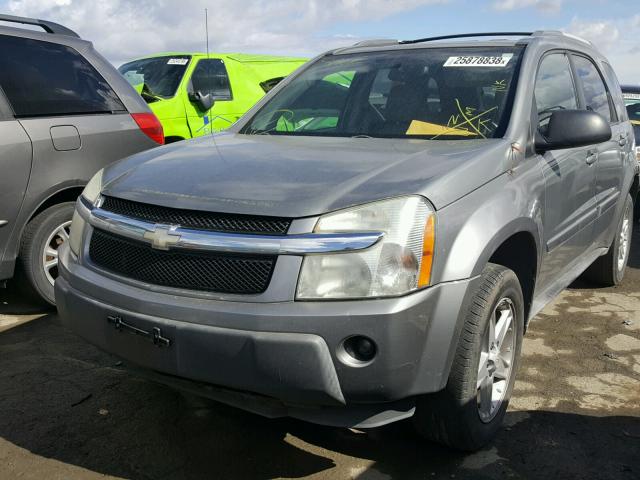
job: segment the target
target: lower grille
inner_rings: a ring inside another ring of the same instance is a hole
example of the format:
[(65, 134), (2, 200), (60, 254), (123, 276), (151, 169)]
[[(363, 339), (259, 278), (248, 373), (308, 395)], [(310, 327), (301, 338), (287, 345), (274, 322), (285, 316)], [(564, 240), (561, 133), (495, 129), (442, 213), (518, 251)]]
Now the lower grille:
[(134, 241), (94, 228), (89, 249), (90, 259), (95, 265), (122, 276), (146, 283), (169, 287), (201, 291), (237, 294), (259, 294), (267, 289), (277, 257), (273, 256), (236, 256), (204, 252), (166, 251), (156, 250), (144, 243)]

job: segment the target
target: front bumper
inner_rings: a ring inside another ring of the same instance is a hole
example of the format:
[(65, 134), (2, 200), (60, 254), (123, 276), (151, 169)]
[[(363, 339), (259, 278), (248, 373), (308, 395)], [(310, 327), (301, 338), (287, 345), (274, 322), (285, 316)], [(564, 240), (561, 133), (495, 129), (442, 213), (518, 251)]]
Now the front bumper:
[[(56, 283), (56, 300), (61, 317), (66, 325), (88, 341), (138, 367), (144, 369), (156, 379), (267, 416), (291, 416), (323, 424), (366, 427), (379, 425), (410, 416), (413, 412), (412, 396), (441, 390), (446, 383), (468, 296), (477, 279), (438, 285), (402, 298), (340, 302), (290, 302), (254, 303), (193, 298), (152, 291), (118, 281), (77, 262), (64, 247), (60, 257), (60, 276)], [(376, 341), (379, 352), (371, 364), (363, 366), (343, 362), (338, 352), (342, 341), (353, 335), (364, 335)], [(132, 330), (114, 328), (114, 317), (143, 332), (159, 331), (171, 344), (161, 347), (142, 335), (131, 335)]]

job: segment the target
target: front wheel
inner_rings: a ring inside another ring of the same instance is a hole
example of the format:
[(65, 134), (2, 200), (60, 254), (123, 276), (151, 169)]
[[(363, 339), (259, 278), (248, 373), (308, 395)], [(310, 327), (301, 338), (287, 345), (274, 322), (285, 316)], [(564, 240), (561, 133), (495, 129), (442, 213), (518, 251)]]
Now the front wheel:
[(58, 275), (58, 250), (61, 245), (68, 240), (71, 222), (75, 206), (73, 201), (52, 206), (39, 214), (27, 225), (23, 234), (19, 257), (19, 278), (21, 289), (35, 301), (42, 300), (51, 305), (55, 305), (54, 288), (54, 282)]
[(418, 400), (414, 423), (419, 433), (428, 439), (459, 450), (472, 451), (479, 449), (495, 437), (504, 418), (515, 380), (515, 375), (520, 355), (524, 325), (524, 302), (520, 284), (514, 272), (502, 266), (490, 264), (482, 272), (482, 281), (471, 302), (460, 337), (446, 388), (436, 394), (426, 395)]

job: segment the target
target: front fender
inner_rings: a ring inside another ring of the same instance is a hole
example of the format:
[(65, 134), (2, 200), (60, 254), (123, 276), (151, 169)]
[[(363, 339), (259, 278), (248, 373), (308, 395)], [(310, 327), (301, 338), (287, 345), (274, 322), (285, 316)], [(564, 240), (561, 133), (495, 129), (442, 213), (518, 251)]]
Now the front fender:
[(540, 265), (542, 250), (542, 210), (544, 203), (544, 183), (541, 173), (533, 162), (500, 176), (438, 212), (436, 245), (434, 271), (434, 282), (447, 282), (471, 278), (480, 274), (495, 251), (508, 239), (516, 233), (525, 232), (531, 235), (536, 245), (537, 265)]

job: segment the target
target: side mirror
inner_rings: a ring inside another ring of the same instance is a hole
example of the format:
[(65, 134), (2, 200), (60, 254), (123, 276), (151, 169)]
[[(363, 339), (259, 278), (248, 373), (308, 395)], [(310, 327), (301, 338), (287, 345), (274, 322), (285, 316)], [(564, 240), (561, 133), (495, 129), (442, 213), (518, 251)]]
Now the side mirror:
[(585, 110), (561, 110), (553, 112), (550, 118), (545, 136), (537, 130), (535, 141), (535, 148), (537, 153), (542, 153), (551, 150), (580, 147), (602, 143), (611, 140), (612, 132), (609, 124), (604, 117), (597, 113)]
[(205, 112), (209, 111), (215, 103), (214, 97), (210, 94), (203, 95), (199, 90), (198, 92), (189, 92), (189, 100), (197, 105), (199, 109)]

